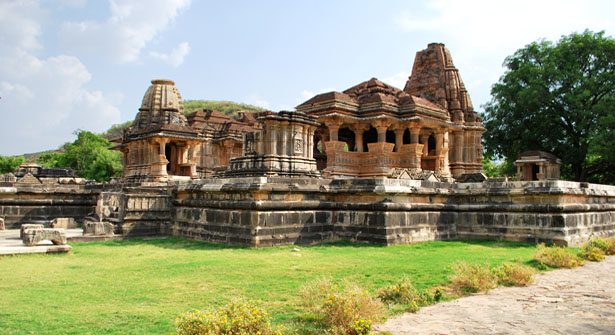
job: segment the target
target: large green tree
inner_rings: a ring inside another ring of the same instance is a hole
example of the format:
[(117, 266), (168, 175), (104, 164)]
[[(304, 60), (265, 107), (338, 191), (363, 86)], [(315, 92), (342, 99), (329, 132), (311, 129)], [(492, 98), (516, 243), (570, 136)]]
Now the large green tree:
[(68, 167), (77, 171), (80, 176), (89, 179), (100, 181), (106, 181), (113, 177), (121, 176), (122, 168), (121, 157), (121, 153), (109, 150), (111, 143), (102, 137), (88, 131), (76, 131), (77, 139), (72, 143), (66, 144), (63, 148), (63, 152), (57, 153), (46, 153), (41, 155), (38, 162), (46, 167)]
[(4, 156), (0, 156), (0, 174), (4, 174), (6, 173), (13, 172), (17, 167), (25, 162), (25, 158), (22, 156), (18, 157)]
[(487, 130), (484, 137), (487, 154), (513, 161), (524, 150), (541, 150), (553, 153), (563, 160), (562, 174), (565, 179), (615, 184), (615, 40), (601, 32), (586, 31), (562, 37), (557, 43), (544, 40), (531, 43), (505, 59), (506, 72), (492, 88), (492, 100), (485, 106), (484, 123)]

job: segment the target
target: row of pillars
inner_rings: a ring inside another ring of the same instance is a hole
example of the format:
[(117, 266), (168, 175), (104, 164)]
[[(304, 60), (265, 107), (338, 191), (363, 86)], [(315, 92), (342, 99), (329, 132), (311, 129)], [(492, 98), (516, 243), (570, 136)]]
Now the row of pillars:
[(313, 145), (315, 127), (301, 124), (291, 124), (288, 122), (267, 122), (266, 125), (267, 133), (267, 137), (266, 141), (270, 144), (266, 154), (285, 156), (302, 156), (309, 159), (313, 159), (313, 152), (311, 149)]
[[(355, 133), (355, 143), (357, 148), (357, 152), (363, 152), (363, 133), (369, 129), (370, 125), (376, 129), (378, 134), (378, 142), (386, 142), (386, 132), (393, 122), (384, 119), (373, 120), (372, 124), (358, 123), (349, 127)], [(428, 156), (428, 141), (430, 134), (420, 134), (421, 126), (410, 126), (398, 126), (393, 129), (395, 136), (395, 143), (398, 150), (403, 144), (403, 135), (406, 129), (410, 131), (410, 144), (423, 144), (423, 155)], [(339, 130), (344, 121), (340, 119), (332, 119), (323, 121), (329, 130), (330, 141), (339, 141), (338, 135)], [(445, 129), (434, 132), (434, 137), (436, 141), (436, 155), (440, 155), (443, 149)], [(460, 133), (462, 137), (464, 135)]]

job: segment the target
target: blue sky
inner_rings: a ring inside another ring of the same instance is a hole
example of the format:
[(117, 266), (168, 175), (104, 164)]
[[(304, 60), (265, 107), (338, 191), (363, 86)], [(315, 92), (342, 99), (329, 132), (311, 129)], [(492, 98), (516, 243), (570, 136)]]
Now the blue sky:
[(101, 133), (113, 124), (134, 119), (151, 78), (173, 79), (185, 99), (223, 100), (249, 103), (275, 110), (288, 110), (318, 93), (334, 90), (340, 91), (374, 76), (401, 89), (411, 72), (415, 53), (434, 41), (447, 45), (477, 110), (490, 99), (489, 89), (503, 73), (502, 61), (526, 44), (541, 38), (556, 40), (575, 31), (604, 30), (608, 36), (615, 36), (615, 1), (469, 1), (447, 0), (425, 1), (284, 1), (110, 0), (0, 0), (0, 155), (13, 155), (52, 149), (75, 139), (73, 132), (79, 128)]

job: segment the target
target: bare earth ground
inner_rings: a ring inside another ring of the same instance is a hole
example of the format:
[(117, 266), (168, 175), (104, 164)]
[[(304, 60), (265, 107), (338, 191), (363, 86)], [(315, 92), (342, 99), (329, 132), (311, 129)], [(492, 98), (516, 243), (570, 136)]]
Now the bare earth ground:
[(417, 313), (407, 313), (388, 320), (385, 324), (376, 326), (376, 331), (387, 331), (396, 335), (412, 334), (615, 334), (615, 256), (610, 256), (600, 263), (588, 262), (583, 266), (574, 269), (556, 270), (535, 276), (535, 283), (527, 287), (499, 288), (486, 293), (471, 296), (423, 308)]

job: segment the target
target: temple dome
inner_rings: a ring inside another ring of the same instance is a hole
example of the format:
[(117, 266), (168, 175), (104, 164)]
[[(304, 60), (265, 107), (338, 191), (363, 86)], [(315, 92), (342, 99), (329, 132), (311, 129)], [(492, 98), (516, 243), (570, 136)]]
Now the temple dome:
[(167, 125), (184, 126), (188, 125), (187, 120), (184, 114), (184, 108), (181, 95), (172, 80), (162, 79), (153, 79), (144, 96), (133, 126), (133, 131), (148, 128), (159, 128)]

